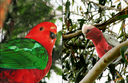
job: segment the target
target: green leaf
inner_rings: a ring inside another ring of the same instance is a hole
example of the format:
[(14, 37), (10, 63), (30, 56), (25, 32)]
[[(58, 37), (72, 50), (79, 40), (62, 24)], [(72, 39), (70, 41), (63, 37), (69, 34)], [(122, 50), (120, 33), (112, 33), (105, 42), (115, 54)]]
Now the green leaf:
[(107, 0), (99, 0), (99, 4), (104, 5), (105, 5), (105, 4)]
[(78, 19), (79, 22), (80, 20), (80, 27), (81, 29), (85, 21), (88, 21), (84, 19)]
[(66, 18), (69, 18), (70, 14), (70, 2), (68, 0), (66, 3)]
[(51, 71), (48, 72), (46, 78), (47, 76), (49, 80), (50, 79), (51, 73)]
[(115, 18), (116, 19), (123, 19), (128, 18), (128, 15), (122, 15)]
[(128, 50), (128, 46), (124, 46), (120, 48), (120, 51), (122, 58), (125, 62), (127, 65), (128, 62), (125, 57), (125, 51), (127, 51)]
[(85, 70), (85, 67), (82, 67), (77, 73), (75, 79), (75, 83), (79, 83), (82, 79), (83, 77), (85, 77), (80, 74)]
[(59, 45), (61, 41), (62, 35), (62, 31), (59, 31), (57, 34), (57, 39), (55, 45), (58, 46), (59, 46)]
[(61, 76), (62, 74), (62, 69), (56, 66), (55, 65), (53, 69), (56, 73), (56, 74)]
[(61, 5), (56, 9), (62, 11), (62, 6)]
[(126, 83), (128, 83), (128, 74), (126, 77)]

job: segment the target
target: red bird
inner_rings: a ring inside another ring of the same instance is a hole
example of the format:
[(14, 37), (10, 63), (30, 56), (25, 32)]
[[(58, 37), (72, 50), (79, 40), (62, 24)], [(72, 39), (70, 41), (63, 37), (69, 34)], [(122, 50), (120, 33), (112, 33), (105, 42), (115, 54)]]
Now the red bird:
[[(94, 26), (90, 25), (83, 25), (82, 29), (82, 33), (87, 37), (85, 38), (92, 40), (93, 43), (95, 47), (99, 57), (100, 59), (104, 54), (115, 46), (119, 44), (119, 42), (115, 39), (109, 35), (107, 34), (102, 33), (101, 31)], [(116, 69), (115, 71), (115, 65), (119, 63), (122, 57), (123, 56), (119, 56), (114, 62), (113, 60), (113, 63), (108, 66), (110, 70), (110, 72), (112, 75), (113, 81), (115, 78)], [(127, 60), (127, 55), (125, 56), (126, 58)]]
[(47, 74), (50, 69), (52, 62), (52, 50), (56, 40), (57, 28), (55, 24), (50, 22), (42, 22), (34, 27), (25, 37), (26, 38), (17, 38), (9, 41), (2, 44), (1, 43), (0, 56), (0, 83), (37, 83)]
[[(92, 42), (93, 42), (99, 57), (100, 58), (108, 51), (114, 47), (115, 46), (119, 45), (120, 43), (115, 39), (113, 39), (115, 38), (111, 36), (111, 35), (103, 33), (98, 29), (94, 26), (90, 25), (83, 25), (82, 29), (82, 33), (87, 37), (85, 38), (92, 40)], [(112, 63), (115, 64), (121, 60), (122, 56), (119, 56), (118, 59), (117, 59)], [(127, 59), (127, 56), (126, 57)]]
[(96, 48), (96, 50), (98, 54), (99, 58), (100, 58), (108, 51), (112, 48), (112, 46), (108, 44), (104, 37), (102, 32), (98, 29), (95, 27), (91, 25), (83, 25), (82, 29), (82, 33), (87, 37), (85, 38), (92, 40), (92, 41), (94, 44)]

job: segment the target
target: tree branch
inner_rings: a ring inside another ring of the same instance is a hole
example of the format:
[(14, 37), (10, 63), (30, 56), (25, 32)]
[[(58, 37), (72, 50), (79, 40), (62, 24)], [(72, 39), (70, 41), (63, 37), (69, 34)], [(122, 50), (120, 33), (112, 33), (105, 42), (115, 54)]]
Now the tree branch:
[(128, 1), (126, 0), (123, 1), (128, 5)]
[(128, 40), (124, 42), (113, 48), (104, 55), (94, 66), (88, 73), (80, 82), (81, 83), (93, 83), (95, 80), (102, 72), (110, 63), (118, 57), (120, 56), (120, 48), (123, 46), (128, 46)]
[(102, 30), (106, 28), (106, 26), (116, 21), (124, 19), (125, 18), (121, 18), (118, 16), (127, 15), (128, 15), (128, 7), (125, 8), (121, 11), (108, 20), (103, 23), (99, 24), (97, 24), (93, 25), (100, 29), (102, 29)]
[[(80, 49), (78, 48), (82, 49), (85, 49), (86, 47), (85, 45), (81, 45), (71, 44), (65, 44), (65, 47), (71, 49), (73, 46), (73, 49)], [(95, 46), (93, 44), (88, 46), (87, 45), (87, 48), (91, 48)]]
[[(121, 11), (108, 20), (103, 23), (98, 24), (94, 24), (94, 26), (102, 30), (103, 30), (107, 27), (106, 26), (118, 20), (121, 20), (125, 18), (118, 18), (119, 16), (126, 15), (128, 14), (128, 7), (127, 7)], [(82, 35), (82, 31), (81, 30), (77, 31), (77, 32), (66, 35), (63, 35), (63, 40), (70, 39), (74, 37), (76, 37)]]
[(3, 26), (3, 24), (6, 18), (6, 14), (9, 8), (9, 6), (11, 2), (11, 0), (0, 0), (0, 30)]
[(82, 35), (82, 31), (80, 30), (79, 30), (74, 33), (69, 34), (67, 35), (63, 35), (63, 39), (66, 40), (64, 39), (68, 39)]
[(92, 1), (88, 0), (84, 0), (84, 1), (92, 3), (104, 9), (109, 10), (114, 10), (119, 11), (119, 10), (113, 7), (109, 7), (101, 5)]

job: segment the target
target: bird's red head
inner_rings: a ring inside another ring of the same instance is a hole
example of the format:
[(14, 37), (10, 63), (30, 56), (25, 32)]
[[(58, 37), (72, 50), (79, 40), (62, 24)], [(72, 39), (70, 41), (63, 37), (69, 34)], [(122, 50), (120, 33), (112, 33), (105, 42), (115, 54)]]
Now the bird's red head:
[(86, 36), (87, 39), (91, 39), (92, 40), (98, 38), (100, 34), (101, 36), (102, 32), (94, 26), (90, 25), (83, 25), (82, 29), (82, 33)]
[(43, 22), (37, 25), (33, 28), (31, 30), (27, 35), (25, 38), (28, 38), (33, 39), (40, 43), (45, 47), (48, 52), (49, 55), (53, 55), (51, 54), (52, 52), (52, 50), (56, 40), (57, 34), (57, 27), (54, 23), (50, 22)]

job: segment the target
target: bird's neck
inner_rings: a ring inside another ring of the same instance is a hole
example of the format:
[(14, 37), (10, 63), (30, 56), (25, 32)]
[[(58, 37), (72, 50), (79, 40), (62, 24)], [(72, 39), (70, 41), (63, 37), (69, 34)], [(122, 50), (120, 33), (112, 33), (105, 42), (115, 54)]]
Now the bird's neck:
[(99, 42), (103, 41), (102, 38), (103, 40), (103, 35), (101, 34), (97, 35), (96, 34), (96, 38), (95, 35), (93, 39), (92, 37), (91, 39), (95, 46), (99, 44)]
[(100, 37), (92, 39), (93, 44), (94, 42), (95, 47), (99, 47), (104, 48), (101, 50), (110, 49), (113, 47), (109, 45), (105, 39), (103, 35), (100, 36)]
[(51, 56), (52, 56), (52, 52), (53, 48), (54, 45), (47, 43), (43, 44), (43, 45), (46, 49), (48, 51), (48, 55)]
[(99, 34), (98, 36), (97, 34), (97, 37), (91, 39), (95, 46), (99, 45), (100, 46), (104, 46), (102, 45), (106, 46), (104, 45), (109, 46), (106, 44), (108, 44), (103, 36), (103, 34)]

